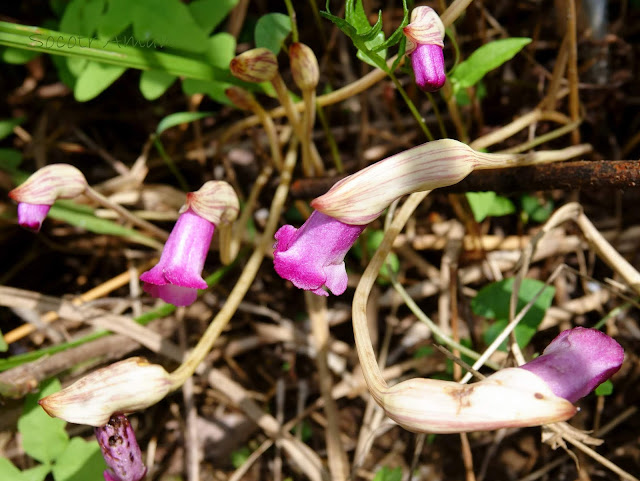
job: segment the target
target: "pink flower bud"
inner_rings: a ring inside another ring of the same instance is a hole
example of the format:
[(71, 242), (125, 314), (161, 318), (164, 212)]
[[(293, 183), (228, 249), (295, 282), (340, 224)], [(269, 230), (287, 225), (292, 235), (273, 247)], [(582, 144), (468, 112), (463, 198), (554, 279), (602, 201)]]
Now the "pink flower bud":
[(42, 399), (38, 402), (50, 416), (61, 418), (68, 422), (99, 427), (106, 425), (113, 413), (133, 412), (151, 406), (166, 396), (171, 389), (172, 383), (168, 373), (159, 365), (151, 364), (144, 358), (134, 357), (110, 365), (92, 372), (64, 389)]
[(114, 414), (105, 426), (95, 428), (95, 433), (104, 459), (109, 469), (104, 471), (104, 481), (139, 481), (143, 479), (147, 471), (142, 459), (142, 454), (136, 439), (134, 431), (125, 415), (121, 414)]
[(18, 224), (38, 232), (50, 208), (57, 199), (67, 199), (76, 197), (85, 191), (87, 184), (83, 174), (76, 168), (67, 164), (52, 164), (40, 169), (30, 176), (23, 184), (9, 192), (9, 197), (18, 202)]
[(291, 71), (293, 79), (297, 86), (302, 90), (312, 90), (316, 88), (319, 80), (319, 68), (316, 56), (311, 48), (304, 44), (299, 42), (295, 42), (290, 45), (289, 51), (291, 66)]
[(278, 63), (275, 54), (266, 48), (257, 48), (247, 51), (233, 58), (230, 63), (230, 72), (237, 78), (244, 81), (258, 83), (272, 80), (278, 72)]
[(325, 287), (336, 295), (342, 294), (346, 289), (348, 280), (344, 262), (344, 256), (367, 225), (349, 225), (319, 212), (315, 210), (299, 230), (290, 225), (285, 225), (278, 230), (275, 235), (276, 242), (274, 246), (274, 266), (277, 273), (283, 278), (289, 280), (298, 288), (309, 290), (318, 295), (328, 296)]
[(430, 92), (436, 91), (442, 87), (446, 80), (443, 52), (445, 29), (443, 24), (436, 12), (431, 7), (421, 6), (413, 10), (411, 16), (411, 23), (403, 29), (407, 42), (406, 53), (411, 57), (416, 83), (421, 89)]
[(564, 398), (573, 403), (588, 394), (603, 382), (610, 378), (621, 367), (624, 357), (624, 350), (615, 340), (598, 330), (577, 327), (562, 332), (550, 343), (540, 356), (521, 366), (521, 368), (530, 371), (545, 381), (550, 388), (556, 395)]
[(246, 90), (236, 86), (232, 86), (225, 90), (225, 94), (233, 104), (236, 107), (242, 110), (246, 110), (253, 111), (258, 103), (255, 98), (251, 93)]

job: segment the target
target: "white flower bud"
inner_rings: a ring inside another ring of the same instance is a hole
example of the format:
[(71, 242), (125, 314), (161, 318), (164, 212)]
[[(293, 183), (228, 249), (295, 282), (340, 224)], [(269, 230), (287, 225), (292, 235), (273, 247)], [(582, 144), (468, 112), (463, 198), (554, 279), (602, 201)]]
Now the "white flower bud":
[(106, 425), (112, 414), (132, 412), (146, 408), (158, 402), (170, 392), (172, 383), (168, 373), (160, 365), (150, 364), (145, 358), (133, 357), (94, 371), (63, 390), (41, 399), (39, 403), (50, 416), (61, 418), (68, 422), (99, 427)]

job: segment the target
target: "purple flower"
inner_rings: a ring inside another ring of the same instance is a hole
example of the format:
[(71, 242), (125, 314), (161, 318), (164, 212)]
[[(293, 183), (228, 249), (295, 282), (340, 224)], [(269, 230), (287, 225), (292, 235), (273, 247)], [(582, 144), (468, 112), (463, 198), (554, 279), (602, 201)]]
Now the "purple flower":
[(197, 289), (206, 289), (207, 285), (201, 275), (215, 228), (214, 224), (196, 214), (192, 209), (188, 208), (178, 219), (165, 245), (160, 260), (156, 266), (141, 275), (140, 279), (145, 282), (143, 289), (153, 297), (158, 297), (169, 303), (179, 306), (191, 305), (197, 299)]
[(105, 470), (103, 474), (105, 481), (139, 481), (144, 478), (147, 470), (142, 460), (142, 455), (133, 430), (127, 418), (122, 414), (113, 414), (106, 426), (95, 428), (95, 433), (104, 459), (109, 469)]
[(573, 403), (588, 394), (600, 384), (612, 376), (620, 367), (624, 358), (624, 352), (622, 348), (615, 340), (598, 330), (578, 327), (562, 332), (547, 346), (542, 355), (520, 367), (534, 373), (544, 380), (556, 395), (564, 398)]
[(403, 30), (407, 39), (406, 54), (410, 56), (415, 77), (416, 84), (423, 90), (429, 92), (436, 91), (442, 87), (446, 80), (443, 51), (443, 41), (445, 30), (444, 26), (438, 15), (431, 7), (419, 6), (412, 11), (411, 21)]
[(18, 224), (23, 227), (27, 228), (36, 232), (39, 232), (43, 222), (47, 215), (52, 205), (40, 204), (31, 204), (22, 202), (19, 203), (17, 208), (18, 220)]
[(283, 226), (275, 233), (274, 256), (274, 266), (277, 273), (283, 278), (291, 281), (296, 287), (311, 291), (317, 295), (329, 296), (324, 287), (328, 288), (334, 295), (341, 295), (347, 288), (347, 275), (344, 262), (344, 258), (347, 252), (366, 226), (347, 224), (326, 215), (318, 211), (314, 211), (304, 224), (298, 230), (290, 225)]
[(437, 45), (419, 44), (410, 56), (416, 83), (423, 91), (432, 92), (439, 90), (444, 84), (446, 80), (446, 75), (444, 65), (444, 61), (443, 48)]

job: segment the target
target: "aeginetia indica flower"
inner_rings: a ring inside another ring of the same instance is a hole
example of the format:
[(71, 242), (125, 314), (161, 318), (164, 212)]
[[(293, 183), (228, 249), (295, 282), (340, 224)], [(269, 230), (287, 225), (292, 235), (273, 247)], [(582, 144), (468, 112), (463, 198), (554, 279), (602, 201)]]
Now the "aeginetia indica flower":
[(92, 372), (64, 389), (42, 399), (38, 402), (50, 416), (60, 418), (68, 422), (99, 427), (107, 426), (113, 413), (127, 413), (147, 408), (161, 400), (171, 391), (172, 383), (169, 375), (163, 367), (150, 363), (144, 358), (134, 357), (110, 365)]
[(411, 16), (411, 21), (403, 30), (407, 40), (406, 49), (406, 54), (410, 56), (416, 83), (423, 91), (432, 92), (441, 88), (446, 81), (446, 77), (443, 52), (445, 28), (437, 13), (430, 7), (420, 6), (413, 9)]
[(80, 170), (68, 164), (51, 164), (38, 170), (27, 179), (23, 184), (9, 192), (9, 197), (18, 203), (18, 221), (19, 225), (39, 232), (43, 221), (52, 206), (57, 199), (68, 199), (76, 197), (84, 192), (88, 185), (84, 176)]
[(348, 280), (344, 260), (345, 255), (367, 225), (349, 225), (315, 210), (299, 230), (290, 225), (285, 225), (278, 230), (275, 235), (276, 242), (274, 246), (274, 267), (277, 273), (283, 278), (289, 280), (298, 288), (309, 290), (318, 295), (329, 296), (324, 287), (328, 288), (335, 295), (341, 295), (346, 289)]
[(104, 426), (95, 428), (95, 434), (104, 459), (109, 469), (105, 470), (103, 474), (105, 481), (139, 481), (145, 478), (147, 470), (142, 459), (142, 454), (132, 427), (124, 414), (114, 414)]
[(491, 154), (478, 152), (463, 143), (450, 139), (442, 139), (417, 146), (378, 162), (338, 182), (325, 194), (312, 201), (311, 205), (316, 209), (300, 229), (286, 224), (275, 233), (274, 266), (277, 273), (298, 287), (322, 295), (328, 295), (324, 288), (328, 289), (337, 296), (346, 290), (347, 280), (344, 259), (347, 252), (368, 223), (372, 222), (396, 199), (411, 192), (429, 190), (457, 183), (475, 169), (507, 167), (521, 160), (520, 156), (509, 154)]
[(620, 368), (624, 357), (623, 349), (616, 341), (598, 330), (578, 327), (563, 332), (550, 343), (541, 356), (520, 367), (503, 369), (480, 381), (469, 385), (461, 385), (455, 382), (426, 379), (412, 379), (372, 393), (389, 417), (408, 430), (416, 432), (447, 433), (500, 429), (506, 427), (524, 427), (563, 421), (574, 415), (577, 409), (573, 404), (611, 376)]
[(202, 276), (202, 272), (216, 226), (222, 224), (231, 224), (236, 218), (239, 211), (239, 202), (234, 190), (229, 184), (223, 181), (208, 181), (197, 191), (187, 194), (187, 201), (164, 247), (160, 260), (156, 266), (139, 277), (144, 282), (143, 289), (152, 296), (160, 298), (169, 303), (179, 306), (190, 305), (197, 299), (197, 289), (206, 289), (207, 285)]

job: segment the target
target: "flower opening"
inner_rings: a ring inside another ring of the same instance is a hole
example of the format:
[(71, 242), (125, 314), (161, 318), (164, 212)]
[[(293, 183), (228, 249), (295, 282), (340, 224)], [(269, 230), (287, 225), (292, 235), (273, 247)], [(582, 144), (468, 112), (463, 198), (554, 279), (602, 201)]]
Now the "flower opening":
[(139, 278), (145, 283), (143, 289), (152, 296), (178, 306), (186, 306), (194, 302), (197, 297), (197, 289), (206, 289), (207, 285), (201, 275), (215, 228), (214, 224), (196, 214), (192, 209), (188, 208), (178, 219), (165, 245), (160, 260), (156, 266), (142, 274)]
[(585, 396), (620, 369), (624, 356), (624, 350), (615, 340), (598, 330), (577, 327), (562, 332), (550, 343), (540, 356), (520, 367), (531, 372), (542, 378), (556, 395), (564, 398), (573, 403)]
[(367, 225), (355, 225), (347, 224), (326, 215), (318, 211), (314, 211), (304, 224), (298, 230), (290, 225), (285, 225), (278, 230), (275, 235), (276, 242), (274, 246), (274, 266), (277, 273), (283, 278), (291, 281), (296, 287), (311, 291), (317, 295), (328, 296), (325, 286), (335, 295), (341, 295), (346, 289), (348, 280), (344, 262), (344, 256)]

